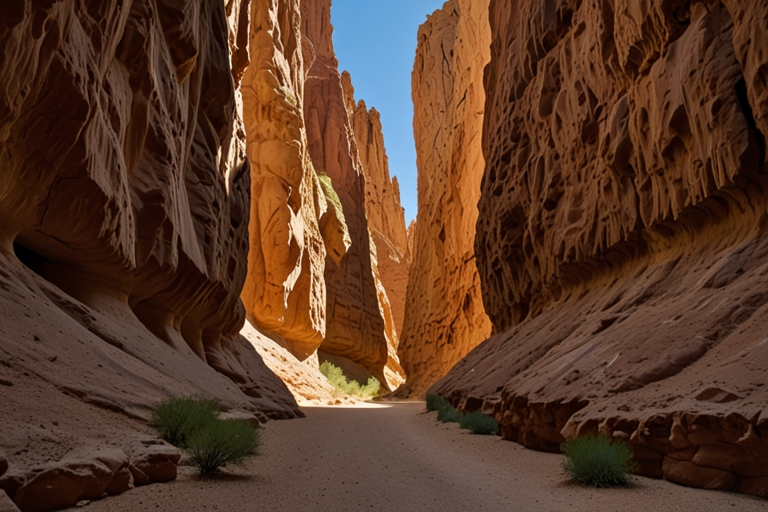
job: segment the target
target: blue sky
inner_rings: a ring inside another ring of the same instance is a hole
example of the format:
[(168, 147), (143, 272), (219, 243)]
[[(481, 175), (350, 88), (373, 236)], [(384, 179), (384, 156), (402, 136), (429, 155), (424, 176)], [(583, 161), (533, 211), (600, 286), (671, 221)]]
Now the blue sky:
[(407, 224), (417, 216), (417, 177), (414, 139), (412, 126), (413, 110), (411, 95), (411, 74), (415, 58), (418, 26), (425, 22), (427, 16), (443, 6), (445, 0), (333, 0), (331, 15), (334, 32), (334, 47), (339, 63), (340, 70), (348, 70), (351, 74), (357, 100), (363, 99), (369, 108), (374, 107), (380, 112), (391, 174), (398, 177)]

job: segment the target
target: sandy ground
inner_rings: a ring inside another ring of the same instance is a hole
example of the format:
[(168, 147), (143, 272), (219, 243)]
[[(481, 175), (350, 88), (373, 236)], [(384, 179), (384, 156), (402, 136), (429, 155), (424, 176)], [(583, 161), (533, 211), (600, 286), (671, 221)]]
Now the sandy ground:
[(768, 501), (728, 493), (685, 488), (664, 481), (636, 478), (634, 488), (601, 490), (573, 485), (567, 482), (560, 468), (561, 456), (532, 451), (497, 437), (471, 435), (454, 424), (446, 425), (436, 422), (436, 413), (424, 413), (423, 402), (370, 407), (305, 407), (306, 419), (271, 422), (262, 429), (262, 453), (244, 468), (237, 468), (211, 479), (201, 480), (190, 466), (181, 467), (178, 480), (169, 484), (138, 488), (118, 497), (92, 503), (83, 509), (89, 511), (139, 511), (144, 510), (181, 511), (384, 511), (593, 511), (768, 511)]

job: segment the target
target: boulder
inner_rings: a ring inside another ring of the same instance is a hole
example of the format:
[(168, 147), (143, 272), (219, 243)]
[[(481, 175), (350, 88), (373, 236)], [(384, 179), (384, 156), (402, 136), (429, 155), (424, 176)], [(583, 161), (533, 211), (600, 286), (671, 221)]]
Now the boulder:
[(4, 491), (0, 490), (0, 512), (19, 512), (18, 508), (8, 496)]
[(165, 444), (157, 444), (147, 446), (140, 452), (133, 455), (129, 469), (133, 476), (135, 485), (145, 485), (151, 483), (165, 483), (176, 479), (177, 475), (177, 468), (181, 455), (180, 451), (175, 447)]

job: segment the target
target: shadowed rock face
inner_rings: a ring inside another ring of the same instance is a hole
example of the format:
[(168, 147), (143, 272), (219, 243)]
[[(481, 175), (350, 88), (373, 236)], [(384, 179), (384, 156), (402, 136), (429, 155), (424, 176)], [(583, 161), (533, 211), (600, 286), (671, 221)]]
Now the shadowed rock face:
[(474, 258), (474, 233), (478, 212), (476, 207), (484, 162), (480, 145), (485, 95), (481, 86), (482, 72), (490, 57), (490, 30), (488, 24), (488, 1), (453, 1), (435, 12), (419, 30), (419, 42), (413, 76), (414, 124), (419, 175), (418, 192), (419, 211), (414, 235), (414, 247), (405, 310), (405, 318), (399, 351), (408, 380), (399, 393), (420, 395), (472, 349), (490, 335), (491, 325), (482, 305), (479, 277)]
[(391, 309), (391, 315), (395, 331), (400, 334), (403, 324), (409, 264), (406, 257), (407, 249), (407, 236), (405, 224), (404, 210), (401, 205), (399, 185), (396, 177), (390, 178), (388, 161), (384, 144), (383, 131), (379, 114), (374, 108), (368, 109), (365, 102), (361, 100), (355, 105), (354, 90), (349, 73), (345, 71), (342, 75), (342, 83), (347, 107), (365, 179), (365, 203), (369, 232), (375, 244), (380, 281), (385, 290)]
[[(128, 418), (148, 419), (150, 408), (163, 397), (198, 394), (217, 398), (223, 406), (265, 419), (301, 416), (287, 388), (266, 367), (251, 345), (238, 334), (246, 314), (239, 297), (247, 269), (250, 172), (246, 159), (237, 87), (247, 61), (248, 4), (203, 0), (184, 2), (157, 0), (82, 2), (62, 0), (51, 2), (3, 2), (0, 11), (0, 211), (0, 415), (3, 421), (0, 449), (12, 455), (13, 470), (60, 457), (95, 435), (88, 428), (100, 416), (117, 443), (130, 428), (98, 408), (119, 412)], [(75, 410), (82, 414), (77, 424), (60, 419)]]
[(600, 432), (629, 440), (642, 466), (641, 473), (689, 485), (768, 496), (765, 374), (768, 362), (765, 326), (768, 244), (763, 227), (766, 211), (766, 89), (768, 5), (740, 0), (720, 3), (678, 2), (510, 2), (491, 0), (491, 62), (485, 71), (486, 107), (482, 147), (487, 162), (482, 184), (475, 245), (485, 307), (497, 334), (474, 350), (432, 389), (464, 408), (495, 413), (505, 437), (537, 449), (556, 451), (560, 443), (579, 434)]

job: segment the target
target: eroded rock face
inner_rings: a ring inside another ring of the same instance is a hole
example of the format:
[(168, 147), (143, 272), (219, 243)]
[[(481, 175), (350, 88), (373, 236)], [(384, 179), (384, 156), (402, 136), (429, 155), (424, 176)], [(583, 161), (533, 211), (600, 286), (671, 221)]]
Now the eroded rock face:
[(165, 396), (202, 394), (218, 399), (225, 407), (267, 417), (284, 418), (302, 415), (287, 388), (269, 371), (251, 345), (238, 335), (246, 314), (239, 297), (246, 276), (250, 182), (236, 88), (247, 63), (248, 4), (210, 0), (179, 2), (160, 0), (85, 2), (65, 0), (54, 2), (4, 2), (0, 8), (0, 71), (4, 77), (0, 89), (0, 337), (3, 341), (0, 411), (4, 424), (0, 449), (15, 454), (28, 445), (35, 447), (13, 465), (51, 456), (36, 440), (44, 436), (65, 447), (94, 435), (72, 424), (55, 432), (30, 427), (23, 403), (41, 401), (41, 421), (65, 413), (58, 404), (84, 404), (82, 424), (105, 409), (133, 418), (147, 419), (152, 406)]
[(349, 73), (345, 71), (341, 74), (347, 110), (349, 115), (365, 179), (365, 205), (369, 231), (375, 245), (380, 281), (386, 292), (391, 309), (391, 314), (395, 330), (399, 335), (403, 325), (409, 265), (406, 259), (407, 243), (404, 209), (401, 205), (399, 185), (396, 177), (390, 178), (388, 161), (384, 145), (383, 130), (379, 114), (373, 107), (369, 111), (364, 101), (355, 102), (354, 91)]
[(481, 141), (485, 93), (480, 85), (483, 69), (490, 58), (490, 30), (488, 24), (488, 1), (452, 1), (432, 15), (419, 31), (419, 43), (413, 77), (414, 120), (419, 178), (418, 189), (419, 210), (414, 235), (414, 246), (399, 353), (409, 379), (400, 393), (420, 395), (472, 349), (490, 335), (491, 326), (482, 304), (479, 278), (474, 257), (474, 237), (480, 181), (484, 164)]
[(768, 366), (768, 345), (764, 342), (768, 245), (761, 226), (766, 213), (765, 90), (767, 6), (743, 0), (716, 4), (677, 2), (552, 3), (491, 1), (492, 59), (485, 73), (486, 107), (483, 142), (486, 165), (479, 208), (476, 249), (485, 305), (497, 334), (474, 350), (432, 389), (467, 410), (480, 409), (496, 415), (504, 437), (537, 449), (556, 451), (560, 443), (579, 434), (599, 432), (628, 440), (642, 466), (641, 473), (690, 485), (768, 496), (765, 371)]
[(242, 296), (249, 316), (256, 324), (302, 361), (316, 352), (326, 334), (326, 290), (324, 274), (326, 253), (324, 234), (334, 250), (343, 254), (344, 248), (338, 249), (332, 234), (340, 227), (334, 211), (330, 211), (309, 155), (303, 113), (305, 76), (315, 57), (313, 44), (300, 32), (300, 0), (270, 2), (258, 0), (253, 2), (250, 36), (251, 62), (245, 73), (242, 90), (248, 155), (252, 167), (249, 270)]
[(366, 213), (365, 194), (365, 179), (345, 101), (345, 97), (332, 43), (330, 17), (330, 0), (308, 0), (302, 2), (302, 32), (314, 45), (316, 56), (305, 85), (304, 111), (310, 154), (316, 172), (328, 176), (345, 218), (351, 243), (343, 258), (334, 258), (330, 253), (326, 259), (325, 275), (327, 291), (326, 318), (326, 336), (320, 350), (330, 355), (343, 357), (365, 367), (387, 387), (394, 390), (402, 381), (402, 374), (395, 350), (397, 336), (393, 322), (387, 320), (389, 305), (376, 268), (375, 244), (371, 243)]

